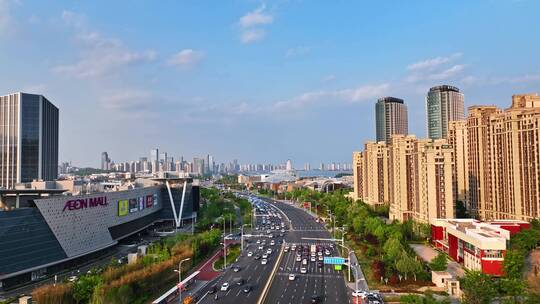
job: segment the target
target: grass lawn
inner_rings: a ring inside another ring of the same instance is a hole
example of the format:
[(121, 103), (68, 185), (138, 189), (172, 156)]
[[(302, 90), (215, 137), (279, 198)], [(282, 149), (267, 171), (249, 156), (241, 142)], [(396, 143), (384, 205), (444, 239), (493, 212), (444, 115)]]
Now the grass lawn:
[[(239, 256), (240, 254), (240, 247), (239, 243), (231, 246), (230, 245), (227, 249), (227, 265), (229, 265), (232, 263), (234, 263)], [(213, 268), (216, 270), (219, 270), (223, 269), (224, 258), (220, 258), (214, 262)]]

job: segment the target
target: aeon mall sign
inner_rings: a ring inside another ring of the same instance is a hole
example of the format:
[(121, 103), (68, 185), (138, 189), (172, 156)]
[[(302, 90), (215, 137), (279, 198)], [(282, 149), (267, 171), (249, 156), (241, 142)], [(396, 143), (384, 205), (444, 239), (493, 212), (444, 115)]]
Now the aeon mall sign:
[(70, 200), (66, 202), (64, 208), (63, 207), (63, 212), (67, 210), (70, 211), (89, 208), (92, 208), (100, 206), (106, 206), (108, 205), (106, 195), (101, 197), (90, 198), (78, 199)]

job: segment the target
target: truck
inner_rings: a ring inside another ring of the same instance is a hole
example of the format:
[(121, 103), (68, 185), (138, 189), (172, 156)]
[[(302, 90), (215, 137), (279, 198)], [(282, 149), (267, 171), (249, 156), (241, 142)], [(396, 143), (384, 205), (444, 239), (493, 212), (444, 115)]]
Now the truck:
[(312, 253), (316, 253), (317, 249), (317, 246), (314, 244), (313, 243), (310, 247), (310, 252)]

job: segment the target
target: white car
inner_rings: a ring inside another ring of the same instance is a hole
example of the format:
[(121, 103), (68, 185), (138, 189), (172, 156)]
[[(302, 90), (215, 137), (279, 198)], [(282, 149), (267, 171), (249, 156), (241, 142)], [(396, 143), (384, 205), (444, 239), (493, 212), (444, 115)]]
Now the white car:
[(220, 290), (225, 292), (228, 291), (229, 287), (229, 283), (227, 282), (226, 282), (222, 284)]
[(271, 254), (272, 253), (272, 249), (270, 248), (267, 249), (267, 254)]
[(74, 282), (78, 280), (78, 277), (76, 276), (70, 276), (68, 279), (69, 282)]
[(319, 256), (318, 259), (319, 261), (323, 261), (324, 260), (323, 256)]
[(295, 275), (295, 274), (290, 273), (288, 278), (290, 281), (294, 281), (296, 276)]
[(262, 265), (266, 265), (268, 261), (266, 260), (268, 259), (262, 259), (261, 262)]
[(302, 261), (301, 256), (296, 256), (296, 260), (297, 262), (301, 262)]
[(259, 245), (258, 248), (260, 250), (261, 250), (265, 247), (263, 245)]
[(248, 258), (249, 257), (252, 257), (253, 255), (253, 251), (252, 253), (251, 251), (247, 253)]
[(300, 269), (300, 271), (302, 274), (306, 274), (307, 272), (307, 268), (303, 267)]
[(311, 262), (315, 262), (316, 260), (317, 259), (313, 256), (311, 256), (310, 259)]
[(270, 245), (275, 245), (275, 241), (273, 240), (271, 240)]
[(265, 252), (262, 256), (263, 259), (267, 259), (268, 258), (268, 254), (266, 253)]
[(284, 251), (284, 252), (288, 252), (290, 248), (288, 247), (290, 246), (285, 246)]
[(308, 264), (308, 260), (307, 259), (303, 259), (302, 262), (303, 265), (307, 265)]

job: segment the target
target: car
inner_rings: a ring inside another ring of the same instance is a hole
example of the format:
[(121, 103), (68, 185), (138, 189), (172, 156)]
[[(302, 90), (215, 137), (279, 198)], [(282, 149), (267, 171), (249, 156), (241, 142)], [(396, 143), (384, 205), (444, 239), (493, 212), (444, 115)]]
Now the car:
[(267, 249), (267, 254), (271, 254), (272, 253), (272, 249), (270, 248)]
[(266, 253), (265, 252), (262, 256), (263, 259), (267, 259), (268, 258), (268, 254)]
[(275, 245), (275, 241), (273, 240), (271, 240), (270, 245)]
[(244, 293), (248, 293), (252, 290), (252, 286), (248, 284), (246, 284), (242, 290)]
[(74, 282), (78, 280), (78, 277), (76, 276), (70, 276), (68, 279), (69, 282)]
[(323, 256), (319, 256), (318, 259), (319, 261), (323, 261), (324, 260)]
[(317, 254), (318, 256), (322, 256), (323, 255), (322, 251), (318, 251)]
[(321, 268), (324, 266), (324, 263), (322, 262), (318, 262), (317, 265), (320, 269)]
[(305, 274), (307, 273), (307, 268), (303, 267), (300, 268), (300, 273)]
[(352, 292), (352, 296), (355, 297), (364, 297), (368, 294), (365, 291), (361, 290), (355, 290)]
[(263, 245), (259, 245), (258, 248), (260, 250), (261, 250), (265, 247)]
[(294, 281), (296, 277), (295, 274), (291, 274), (293, 273), (289, 274), (288, 278), (290, 281)]
[(301, 256), (296, 256), (296, 260), (297, 262), (301, 262), (302, 261)]
[(252, 257), (253, 255), (253, 251), (252, 253), (251, 251), (247, 253), (248, 258), (249, 257)]
[(325, 255), (328, 255), (326, 256), (330, 255), (330, 252), (327, 248), (325, 251)]
[(296, 249), (296, 245), (292, 245), (291, 248), (292, 251), (295, 251)]
[(234, 272), (238, 272), (242, 269), (238, 266), (233, 266), (232, 268)]
[(315, 295), (311, 297), (311, 303), (318, 304), (316, 303), (321, 303), (321, 297), (317, 295)]
[(288, 252), (290, 248), (288, 247), (290, 246), (285, 246), (284, 248), (284, 252)]
[(316, 260), (317, 259), (313, 256), (311, 256), (310, 259), (311, 262), (315, 262)]
[(303, 259), (302, 261), (302, 265), (307, 265), (308, 264), (308, 260), (307, 259)]
[(257, 254), (257, 255), (254, 256), (255, 261), (256, 260), (258, 260), (262, 257), (261, 256)]
[(229, 284), (228, 282), (224, 282), (221, 286), (220, 290), (225, 292), (229, 290)]
[(239, 278), (235, 279), (235, 284), (239, 286), (243, 285), (244, 283), (244, 279), (242, 278)]
[(261, 240), (259, 239), (255, 242), (258, 244), (262, 243), (261, 242)]
[(267, 259), (262, 259), (261, 262), (262, 265), (266, 265), (268, 261)]
[(215, 284), (211, 286), (208, 292), (208, 294), (213, 294), (217, 292), (217, 287)]

